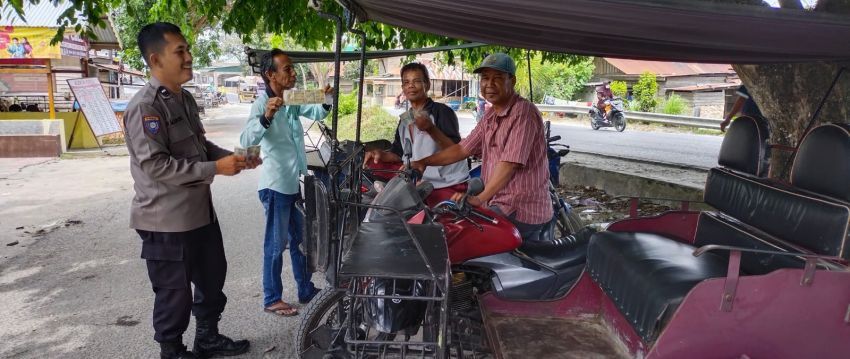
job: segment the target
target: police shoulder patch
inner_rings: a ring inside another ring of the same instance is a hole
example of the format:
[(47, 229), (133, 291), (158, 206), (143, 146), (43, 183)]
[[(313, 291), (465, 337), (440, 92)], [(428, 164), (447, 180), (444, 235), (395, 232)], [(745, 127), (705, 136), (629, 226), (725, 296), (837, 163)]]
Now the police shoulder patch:
[(143, 116), (143, 125), (146, 133), (152, 135), (156, 135), (160, 132), (161, 128), (161, 122), (159, 116), (147, 115), (149, 116)]

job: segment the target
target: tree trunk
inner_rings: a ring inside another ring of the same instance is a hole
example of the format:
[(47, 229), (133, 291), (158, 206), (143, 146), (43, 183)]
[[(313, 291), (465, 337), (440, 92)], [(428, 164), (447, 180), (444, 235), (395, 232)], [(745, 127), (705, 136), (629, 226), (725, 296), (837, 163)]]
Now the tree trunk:
[[(787, 146), (797, 146), (813, 116), (841, 67), (850, 67), (850, 63), (809, 63), (805, 64), (739, 65), (733, 66), (771, 126), (770, 143)], [(850, 98), (850, 71), (845, 70), (829, 95), (813, 125), (831, 122), (850, 123), (850, 110), (847, 99)], [(789, 161), (790, 152), (774, 149), (771, 155), (771, 176), (786, 179), (790, 172)]]
[[(818, 117), (814, 119), (813, 126), (829, 122), (850, 123), (850, 107), (847, 102), (850, 97), (850, 62), (846, 63), (818, 63), (751, 65), (732, 65), (771, 126), (770, 143), (776, 145), (797, 146), (813, 116), (841, 67), (847, 68), (828, 97)], [(775, 149), (771, 153), (770, 176), (787, 180), (790, 173), (790, 163), (791, 152)], [(842, 14), (850, 14), (850, 0), (819, 0), (814, 11)], [(780, 1), (783, 7), (798, 8), (800, 1)], [(836, 39), (836, 46), (846, 46), (846, 42)], [(736, 0), (722, 0), (718, 2), (736, 2)]]
[(327, 79), (332, 67), (331, 63), (309, 63), (310, 72), (311, 72), (320, 89), (324, 88), (327, 82)]

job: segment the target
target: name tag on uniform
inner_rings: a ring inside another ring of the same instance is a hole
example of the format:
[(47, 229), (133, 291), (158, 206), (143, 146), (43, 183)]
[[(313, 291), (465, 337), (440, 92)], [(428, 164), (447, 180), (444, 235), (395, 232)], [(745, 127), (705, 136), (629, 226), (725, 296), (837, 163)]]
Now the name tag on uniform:
[(143, 124), (145, 131), (151, 135), (156, 135), (160, 132), (161, 128), (161, 122), (159, 116), (143, 116)]

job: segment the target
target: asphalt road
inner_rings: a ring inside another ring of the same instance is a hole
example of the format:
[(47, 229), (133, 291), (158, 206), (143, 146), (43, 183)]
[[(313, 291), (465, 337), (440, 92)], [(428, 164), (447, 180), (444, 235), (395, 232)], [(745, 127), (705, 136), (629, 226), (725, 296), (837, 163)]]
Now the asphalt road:
[[(631, 159), (707, 169), (716, 166), (716, 162), (722, 140), (722, 136), (700, 135), (685, 133), (650, 132), (635, 130), (627, 127), (624, 132), (617, 132), (612, 128), (604, 128), (595, 131), (591, 129), (589, 124), (583, 125), (556, 122), (552, 124), (551, 131), (552, 135), (562, 135), (561, 143), (570, 145), (573, 150), (587, 153), (598, 154), (619, 158)], [(468, 134), (477, 125), (468, 113), (459, 113), (459, 122), (462, 135)], [(397, 114), (401, 110), (389, 109), (392, 113)]]

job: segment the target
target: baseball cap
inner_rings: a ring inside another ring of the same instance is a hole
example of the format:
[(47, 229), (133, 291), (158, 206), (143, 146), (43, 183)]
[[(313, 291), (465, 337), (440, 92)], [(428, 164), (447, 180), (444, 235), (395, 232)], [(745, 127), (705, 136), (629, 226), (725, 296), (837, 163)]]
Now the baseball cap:
[(481, 72), (484, 68), (490, 68), (513, 75), (515, 75), (516, 69), (515, 63), (511, 57), (506, 54), (502, 53), (494, 53), (489, 55), (481, 62), (480, 66), (473, 71), (473, 73), (477, 73)]

